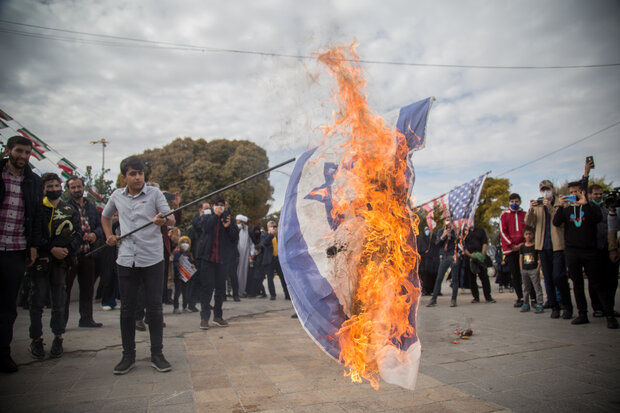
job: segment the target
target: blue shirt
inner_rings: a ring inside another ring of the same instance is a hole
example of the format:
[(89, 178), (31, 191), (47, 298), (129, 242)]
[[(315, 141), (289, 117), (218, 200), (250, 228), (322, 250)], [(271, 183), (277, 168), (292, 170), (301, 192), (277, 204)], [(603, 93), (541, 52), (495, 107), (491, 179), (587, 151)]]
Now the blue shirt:
[[(134, 196), (129, 193), (127, 187), (115, 190), (108, 201), (102, 213), (105, 218), (112, 219), (114, 213), (118, 211), (121, 234), (130, 232), (143, 225), (150, 222), (159, 213), (165, 214), (170, 212), (170, 208), (162, 192), (157, 188), (144, 185), (140, 192)], [(122, 240), (118, 253), (117, 264), (126, 267), (147, 267), (163, 261), (163, 242), (160, 227), (153, 224)]]

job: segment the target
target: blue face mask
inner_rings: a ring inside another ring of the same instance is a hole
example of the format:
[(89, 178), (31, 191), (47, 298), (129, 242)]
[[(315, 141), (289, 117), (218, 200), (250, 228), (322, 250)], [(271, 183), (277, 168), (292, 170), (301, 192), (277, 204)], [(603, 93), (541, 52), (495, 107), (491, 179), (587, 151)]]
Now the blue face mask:
[(520, 207), (518, 204), (517, 204), (514, 203), (509, 205), (510, 209), (514, 211), (518, 211)]

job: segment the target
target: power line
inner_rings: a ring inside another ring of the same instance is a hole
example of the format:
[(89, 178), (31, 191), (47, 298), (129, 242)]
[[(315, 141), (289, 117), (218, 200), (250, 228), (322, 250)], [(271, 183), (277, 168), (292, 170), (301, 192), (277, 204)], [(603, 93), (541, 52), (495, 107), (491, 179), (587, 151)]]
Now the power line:
[(497, 175), (497, 177), (500, 177), (514, 171), (522, 168), (543, 159), (586, 140), (591, 138), (620, 124), (620, 121), (618, 121), (608, 126), (589, 135), (579, 139), (573, 142), (558, 149), (548, 153), (514, 168), (508, 170)]
[[(154, 48), (188, 51), (195, 51), (205, 53), (225, 53), (257, 55), (261, 56), (313, 60), (316, 56), (270, 52), (251, 50), (220, 48), (162, 41), (155, 41), (129, 37), (109, 35), (63, 29), (54, 28), (5, 20), (0, 20), (0, 23), (59, 32), (117, 40), (117, 42), (97, 43), (97, 40), (55, 36), (43, 33), (29, 32), (14, 30), (6, 30), (2, 32), (18, 35), (52, 40), (78, 42), (86, 44), (131, 47), (142, 47), (146, 48), (149, 46), (130, 46), (121, 42), (135, 42), (158, 46)], [(488, 65), (443, 64), (429, 63), (387, 61), (377, 60), (359, 60), (360, 63), (367, 64), (402, 66), (471, 69), (496, 69), (519, 70), (562, 69), (571, 69), (617, 67), (620, 63), (611, 63), (584, 65), (561, 65), (539, 66), (532, 65), (510, 66)], [(345, 61), (352, 61), (349, 59), (341, 59)]]

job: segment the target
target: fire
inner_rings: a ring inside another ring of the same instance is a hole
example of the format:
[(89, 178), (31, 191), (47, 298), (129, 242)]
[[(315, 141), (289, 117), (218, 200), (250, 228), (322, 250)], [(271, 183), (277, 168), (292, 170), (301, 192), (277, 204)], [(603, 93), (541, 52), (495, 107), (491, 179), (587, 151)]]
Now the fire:
[(337, 335), (341, 350), (340, 359), (347, 369), (346, 373), (355, 383), (367, 379), (376, 390), (379, 384), (379, 361), (382, 351), (391, 346), (398, 348), (404, 339), (415, 334), (410, 317), (417, 304), (420, 293), (416, 276), (419, 257), (415, 247), (415, 229), (417, 225), (417, 216), (411, 214), (407, 206), (407, 194), (405, 177), (407, 148), (404, 136), (388, 125), (369, 108), (364, 91), (366, 85), (354, 44), (331, 49), (318, 55), (318, 59), (338, 81), (338, 90), (335, 96), (338, 108), (333, 125), (324, 126), (325, 137), (342, 136), (347, 138), (343, 145), (344, 155), (334, 179), (347, 185), (333, 185), (333, 217), (363, 227), (362, 248), (357, 268), (348, 275), (355, 277), (351, 316), (342, 326)]

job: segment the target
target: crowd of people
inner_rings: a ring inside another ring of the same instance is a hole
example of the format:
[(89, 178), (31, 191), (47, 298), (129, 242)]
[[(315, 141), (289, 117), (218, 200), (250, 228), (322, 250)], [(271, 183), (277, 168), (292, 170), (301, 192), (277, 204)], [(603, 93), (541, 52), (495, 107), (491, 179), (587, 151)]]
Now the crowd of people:
[[(163, 304), (173, 305), (173, 314), (199, 313), (195, 327), (206, 330), (213, 326), (228, 327), (223, 311), (223, 301), (259, 298), (277, 299), (274, 278), (278, 275), (286, 301), (290, 299), (278, 255), (278, 224), (274, 221), (251, 227), (245, 215), (234, 215), (223, 196), (200, 204), (187, 231), (179, 229), (181, 195), (162, 191), (156, 183), (145, 181), (145, 164), (135, 155), (121, 161), (120, 168), (126, 187), (115, 190), (101, 213), (84, 196), (84, 179), (71, 175), (64, 184), (69, 200), (62, 200), (63, 182), (56, 173), (35, 174), (28, 165), (33, 142), (19, 135), (8, 139), (5, 159), (0, 161), (0, 319), (0, 371), (10, 373), (19, 370), (10, 353), (19, 291), (30, 316), (30, 355), (40, 360), (46, 356), (42, 318), (45, 307), (51, 308), (52, 342), (49, 357), (61, 357), (73, 282), (79, 283), (79, 328), (98, 328), (103, 325), (93, 319), (94, 287), (99, 276), (98, 293), (103, 311), (114, 310), (120, 298), (121, 361), (113, 368), (114, 374), (127, 374), (136, 364), (136, 330), (149, 331), (152, 367), (163, 373), (172, 369), (163, 354)], [(588, 184), (591, 165), (588, 161), (582, 179), (568, 184), (570, 196), (558, 196), (550, 180), (539, 182), (541, 197), (530, 202), (527, 213), (521, 209), (521, 197), (515, 193), (509, 196), (509, 208), (501, 215), (499, 225), (501, 246), (490, 248), (486, 230), (476, 225), (460, 229), (448, 217), (441, 228), (420, 234), (417, 247), (421, 257), (419, 269), (423, 294), (431, 296), (428, 307), (436, 307), (446, 274), (452, 282), (450, 306), (456, 307), (460, 288), (470, 288), (473, 303), (480, 303), (479, 278), (486, 303), (494, 303), (488, 269), (494, 265), (500, 293), (506, 288), (517, 295), (514, 306), (523, 312), (551, 310), (551, 318), (572, 319), (572, 324), (589, 323), (584, 278), (585, 272), (594, 317), (607, 317), (607, 328), (618, 328), (614, 303), (618, 280), (618, 222), (615, 205), (604, 205), (602, 187)], [(568, 279), (572, 284), (577, 313), (575, 318)], [(544, 280), (544, 295), (540, 280), (541, 273)]]
[[(459, 288), (469, 288), (473, 297), (471, 303), (479, 303), (478, 278), (481, 283), (486, 303), (496, 303), (491, 294), (489, 273), (495, 273), (499, 293), (506, 288), (517, 295), (514, 307), (526, 313), (533, 308), (535, 313), (543, 313), (545, 309), (551, 310), (550, 316), (554, 319), (571, 319), (574, 325), (589, 323), (584, 277), (588, 279), (588, 292), (593, 317), (606, 317), (608, 329), (618, 329), (618, 313), (614, 309), (620, 258), (618, 254), (618, 221), (615, 201), (607, 205), (603, 200), (603, 188), (596, 184), (589, 185), (589, 174), (594, 162), (587, 160), (584, 174), (580, 180), (568, 183), (569, 195), (559, 196), (550, 180), (544, 180), (539, 183), (540, 198), (530, 201), (527, 213), (521, 208), (521, 198), (518, 193), (509, 194), (509, 208), (501, 214), (499, 222), (500, 245), (489, 248), (488, 237), (484, 229), (476, 225), (457, 230), (448, 216), (443, 227), (431, 232), (428, 228), (418, 238), (418, 248), (421, 258), (419, 269), (422, 283), (422, 293), (431, 297), (426, 307), (437, 306), (443, 280), (449, 274), (452, 286), (451, 306), (456, 307)], [(576, 315), (571, 297), (569, 279), (572, 284)], [(540, 282), (541, 274), (544, 281), (544, 293)]]
[[(0, 162), (0, 255), (2, 262), (0, 270), (0, 372), (12, 373), (19, 369), (11, 356), (13, 326), (17, 316), (17, 298), (21, 291), (23, 307), (28, 309), (30, 317), (30, 354), (38, 360), (46, 357), (42, 317), (45, 308), (51, 308), (51, 328), (53, 336), (49, 357), (61, 357), (63, 353), (63, 337), (69, 318), (72, 285), (76, 279), (79, 285), (79, 328), (102, 328), (93, 318), (94, 285), (99, 277), (97, 293), (103, 311), (115, 310), (120, 299), (120, 324), (123, 358), (114, 368), (114, 374), (125, 374), (135, 366), (136, 351), (135, 330), (149, 331), (152, 367), (162, 372), (171, 371), (171, 366), (163, 354), (163, 304), (173, 305), (173, 314), (200, 312), (197, 328), (207, 330), (214, 324), (226, 328), (222, 305), (228, 295), (234, 302), (246, 298), (276, 298), (274, 279), (278, 274), (286, 300), (290, 299), (278, 257), (277, 222), (268, 221), (266, 230), (256, 225), (251, 230), (244, 215), (233, 215), (226, 200), (221, 197), (201, 204), (185, 234), (176, 224), (181, 220), (180, 195), (161, 191), (157, 183), (145, 182), (144, 163), (135, 155), (123, 160), (120, 167), (126, 186), (114, 191), (102, 212), (84, 197), (84, 180), (78, 176), (70, 176), (64, 184), (69, 200), (62, 200), (63, 182), (56, 173), (35, 174), (27, 163), (33, 148), (31, 140), (15, 135), (6, 142), (7, 157)], [(264, 286), (265, 277), (268, 281), (267, 291)]]

